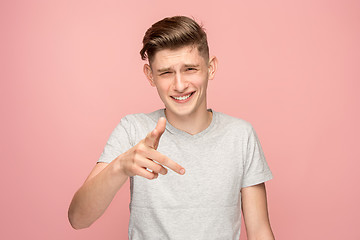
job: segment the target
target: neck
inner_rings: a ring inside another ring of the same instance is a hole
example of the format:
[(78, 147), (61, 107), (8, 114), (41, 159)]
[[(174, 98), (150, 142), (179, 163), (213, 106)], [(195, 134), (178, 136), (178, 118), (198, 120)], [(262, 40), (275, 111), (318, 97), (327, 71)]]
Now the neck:
[(199, 133), (204, 130), (211, 124), (212, 118), (212, 112), (208, 111), (206, 108), (202, 111), (200, 111), (189, 115), (181, 116), (176, 116), (165, 110), (165, 114), (167, 119), (171, 125), (178, 129), (186, 132), (192, 135)]

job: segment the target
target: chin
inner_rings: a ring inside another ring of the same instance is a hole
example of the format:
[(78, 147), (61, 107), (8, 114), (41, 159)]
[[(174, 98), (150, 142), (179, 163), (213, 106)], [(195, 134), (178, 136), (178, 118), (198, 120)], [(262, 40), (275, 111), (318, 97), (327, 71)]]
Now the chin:
[(177, 116), (182, 117), (190, 115), (194, 112), (194, 109), (193, 108), (189, 109), (191, 108), (182, 109), (176, 108), (177, 109), (173, 108), (166, 107), (166, 111), (169, 112), (171, 112), (172, 115), (176, 115)]

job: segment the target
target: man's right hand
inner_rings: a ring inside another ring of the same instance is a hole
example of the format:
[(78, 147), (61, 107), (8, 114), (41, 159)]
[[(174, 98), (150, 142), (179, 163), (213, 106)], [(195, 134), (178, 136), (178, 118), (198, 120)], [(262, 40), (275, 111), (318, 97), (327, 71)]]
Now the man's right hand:
[(88, 227), (97, 219), (102, 215), (114, 197), (117, 192), (127, 180), (129, 176), (139, 175), (148, 179), (155, 179), (159, 173), (166, 175), (167, 170), (165, 166), (180, 174), (185, 174), (180, 172), (183, 168), (178, 164), (156, 150), (161, 136), (165, 132), (166, 118), (160, 118), (155, 129), (151, 132), (135, 146), (119, 156), (110, 163), (97, 163), (82, 186), (75, 194), (69, 207), (68, 216), (70, 222), (74, 229), (79, 229)]
[[(181, 166), (166, 156), (157, 151), (158, 146), (160, 138), (165, 131), (166, 123), (166, 119), (162, 117), (158, 121), (157, 125), (154, 130), (150, 132), (147, 136), (136, 145), (123, 154), (118, 157), (118, 159), (120, 162), (120, 168), (126, 175), (131, 176), (138, 175), (146, 178), (151, 180), (157, 178), (159, 172), (163, 175), (167, 174), (167, 169), (162, 166), (165, 166), (180, 174), (185, 174), (185, 169)], [(147, 168), (153, 171), (151, 172), (145, 169)]]

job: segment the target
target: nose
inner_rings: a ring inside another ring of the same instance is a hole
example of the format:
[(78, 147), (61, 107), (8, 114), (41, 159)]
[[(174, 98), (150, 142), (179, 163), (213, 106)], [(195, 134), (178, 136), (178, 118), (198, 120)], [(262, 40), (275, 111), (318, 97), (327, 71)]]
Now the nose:
[(182, 75), (181, 77), (181, 73), (177, 73), (175, 76), (174, 82), (174, 86), (175, 90), (179, 92), (183, 92), (187, 89), (188, 85), (188, 84), (183, 77)]

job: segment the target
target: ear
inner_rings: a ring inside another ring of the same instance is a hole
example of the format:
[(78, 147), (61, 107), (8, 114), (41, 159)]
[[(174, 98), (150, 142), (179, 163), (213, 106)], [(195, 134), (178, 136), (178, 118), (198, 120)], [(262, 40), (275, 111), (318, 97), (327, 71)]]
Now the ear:
[(143, 70), (145, 75), (147, 78), (151, 86), (153, 87), (155, 86), (153, 78), (152, 70), (149, 64), (144, 64)]
[(208, 79), (212, 81), (215, 76), (215, 74), (217, 69), (218, 61), (216, 57), (214, 56), (210, 58), (208, 68), (209, 75)]

